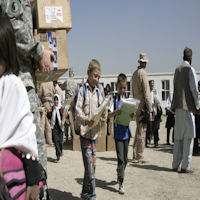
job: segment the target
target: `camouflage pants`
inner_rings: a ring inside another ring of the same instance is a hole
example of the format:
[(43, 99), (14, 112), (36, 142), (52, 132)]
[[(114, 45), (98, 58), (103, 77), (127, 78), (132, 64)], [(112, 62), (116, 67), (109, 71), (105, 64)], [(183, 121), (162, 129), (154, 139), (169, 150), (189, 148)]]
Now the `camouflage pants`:
[(35, 91), (35, 89), (32, 89), (28, 91), (28, 95), (31, 107), (31, 112), (32, 112), (34, 117), (34, 121), (33, 121), (36, 126), (36, 133), (35, 131), (37, 141), (38, 151), (40, 161), (42, 165), (45, 170), (47, 169), (47, 160), (46, 145), (44, 135), (42, 128), (41, 120), (40, 118), (40, 114), (38, 108), (37, 101), (38, 103), (37, 95)]
[(133, 159), (140, 159), (144, 158), (143, 152), (144, 153), (145, 142), (146, 134), (147, 124), (145, 124), (138, 121), (140, 121), (140, 117), (136, 116), (136, 127), (137, 125), (136, 130), (135, 137), (133, 145)]

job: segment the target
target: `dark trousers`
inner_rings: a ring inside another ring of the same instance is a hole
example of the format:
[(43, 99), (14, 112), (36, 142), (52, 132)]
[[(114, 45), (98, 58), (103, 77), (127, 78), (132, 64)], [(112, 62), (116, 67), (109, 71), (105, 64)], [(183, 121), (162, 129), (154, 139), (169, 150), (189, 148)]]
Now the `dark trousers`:
[(199, 139), (198, 138), (194, 138), (194, 143), (193, 152), (194, 154), (198, 153), (199, 149), (198, 148), (198, 141)]
[(122, 183), (124, 179), (125, 171), (126, 166), (128, 161), (128, 148), (130, 139), (124, 140), (119, 140), (115, 139), (116, 150), (118, 163), (118, 166), (117, 170), (118, 174), (118, 180)]
[(146, 136), (146, 140), (145, 144), (147, 145), (148, 143), (149, 145), (153, 136), (153, 121), (148, 121), (147, 124)]
[[(171, 128), (167, 128), (167, 142), (169, 145), (170, 141), (170, 132)], [(172, 141), (173, 143), (174, 141), (174, 130), (173, 128)]]
[(92, 198), (96, 199), (95, 187), (96, 187), (95, 175), (96, 161), (96, 148), (97, 140), (93, 140), (87, 139), (83, 137), (80, 137), (80, 141), (82, 153), (82, 155), (84, 166), (84, 176), (83, 183), (82, 192), (81, 196), (86, 199), (92, 199)]
[(53, 129), (52, 132), (52, 136), (55, 147), (57, 159), (59, 159), (62, 153), (63, 147), (63, 132), (56, 129)]
[(159, 129), (155, 129), (154, 132), (154, 145), (158, 145), (159, 137)]

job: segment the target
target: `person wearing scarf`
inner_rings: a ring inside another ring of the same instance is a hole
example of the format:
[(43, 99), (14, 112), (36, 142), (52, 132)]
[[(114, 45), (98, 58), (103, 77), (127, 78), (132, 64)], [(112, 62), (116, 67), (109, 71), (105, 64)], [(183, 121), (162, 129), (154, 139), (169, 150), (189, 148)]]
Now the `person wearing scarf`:
[(48, 118), (51, 119), (52, 138), (54, 143), (56, 152), (57, 160), (58, 162), (60, 159), (61, 154), (62, 156), (63, 145), (63, 141), (64, 123), (64, 116), (63, 118), (64, 111), (64, 107), (63, 109), (61, 105), (60, 96), (57, 94), (55, 94), (54, 97), (54, 106), (53, 106), (48, 114)]
[[(16, 173), (20, 170), (18, 169), (14, 171), (15, 164), (15, 159), (10, 159), (11, 155), (19, 161), (22, 161), (25, 173), (26, 185), (26, 200), (32, 199), (36, 199), (39, 193), (39, 184), (41, 177), (41, 169), (39, 164), (37, 143), (35, 134), (36, 128), (33, 122), (33, 116), (30, 109), (30, 105), (26, 89), (20, 78), (18, 76), (20, 67), (17, 56), (16, 43), (13, 29), (11, 24), (6, 16), (0, 16), (0, 90), (0, 165), (0, 169), (10, 172)], [(5, 190), (0, 187), (0, 195), (7, 196), (5, 200), (11, 194), (15, 185), (15, 174), (8, 178), (11, 178), (12, 184), (9, 189)], [(5, 174), (1, 170), (0, 184), (4, 184), (5, 180)], [(21, 198), (22, 193), (18, 194), (19, 196), (14, 198), (16, 199)], [(19, 184), (16, 188), (20, 189)]]
[[(12, 152), (20, 157), (23, 163), (24, 168), (26, 177), (26, 185), (30, 188), (39, 191), (38, 185), (41, 178), (41, 169), (38, 162), (38, 156), (37, 143), (35, 133), (36, 128), (33, 122), (33, 116), (30, 109), (30, 106), (26, 90), (20, 78), (19, 78), (12, 74), (8, 75), (3, 75), (0, 79), (0, 125), (1, 129), (0, 134), (0, 149), (2, 154), (5, 149)], [(31, 194), (28, 191), (27, 195)]]

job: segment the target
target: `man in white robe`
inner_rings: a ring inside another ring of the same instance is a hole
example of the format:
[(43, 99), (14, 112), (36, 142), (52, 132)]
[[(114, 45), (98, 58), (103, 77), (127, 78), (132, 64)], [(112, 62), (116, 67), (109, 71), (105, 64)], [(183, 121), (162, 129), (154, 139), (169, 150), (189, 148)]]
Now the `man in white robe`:
[(192, 50), (189, 48), (185, 48), (183, 58), (184, 62), (175, 70), (174, 81), (174, 91), (171, 109), (175, 112), (175, 118), (174, 139), (175, 139), (174, 143), (173, 158), (172, 167), (174, 171), (178, 171), (179, 166), (181, 165), (181, 173), (190, 173), (194, 172), (190, 169), (190, 164), (192, 157), (193, 145), (195, 134), (195, 126), (194, 113), (199, 113), (200, 103), (199, 104), (200, 96), (197, 87), (197, 82), (196, 73), (194, 69), (191, 65), (192, 59)]

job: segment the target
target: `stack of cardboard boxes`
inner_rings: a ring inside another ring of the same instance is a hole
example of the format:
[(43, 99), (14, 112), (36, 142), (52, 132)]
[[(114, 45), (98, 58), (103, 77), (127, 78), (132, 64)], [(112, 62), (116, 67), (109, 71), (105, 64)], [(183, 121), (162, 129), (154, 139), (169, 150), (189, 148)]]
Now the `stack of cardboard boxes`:
[(40, 71), (36, 68), (36, 74), (37, 82), (41, 82), (57, 80), (61, 76), (68, 70), (68, 62), (67, 39), (67, 34), (72, 27), (70, 0), (35, 0), (32, 6), (35, 19), (35, 23), (37, 30), (34, 30), (35, 37), (38, 39), (45, 48), (51, 50), (54, 54), (55, 59), (52, 62), (52, 71), (47, 74)]
[[(44, 47), (46, 49), (50, 50), (54, 53), (55, 59), (52, 63), (52, 71), (49, 73), (43, 73), (36, 68), (36, 78), (38, 83), (56, 80), (65, 73), (68, 69), (68, 61), (67, 38), (67, 34), (72, 27), (71, 8), (70, 4), (70, 0), (36, 0), (34, 1), (30, 0), (32, 6), (35, 25), (36, 29), (34, 31), (35, 36), (40, 42)], [(115, 146), (113, 137), (113, 133), (107, 137), (107, 123), (103, 123), (101, 128), (101, 132), (98, 138), (97, 151), (107, 151), (105, 150), (111, 151), (115, 149)], [(81, 150), (80, 145), (80, 136), (74, 134), (73, 141), (73, 150), (79, 151)]]

